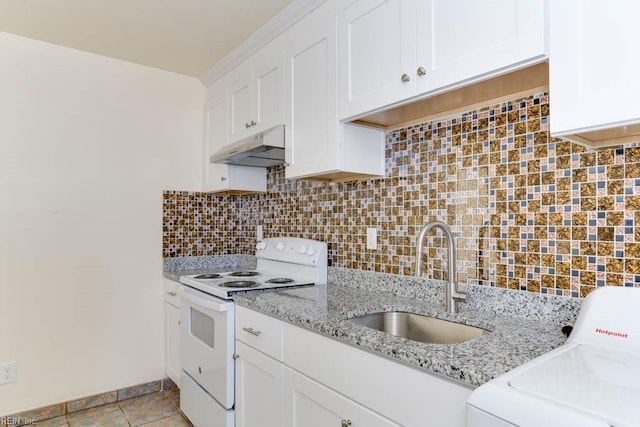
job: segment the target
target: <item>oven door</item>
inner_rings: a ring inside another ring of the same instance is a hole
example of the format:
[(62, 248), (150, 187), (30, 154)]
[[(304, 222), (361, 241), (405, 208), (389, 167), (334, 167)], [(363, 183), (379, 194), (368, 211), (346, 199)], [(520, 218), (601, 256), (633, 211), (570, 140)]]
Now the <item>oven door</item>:
[(234, 326), (235, 318), (233, 301), (216, 298), (198, 290), (185, 286), (180, 286), (181, 306), (181, 360), (182, 370), (187, 374), (222, 406), (227, 409), (232, 409), (234, 404), (234, 363), (233, 359), (234, 345)]

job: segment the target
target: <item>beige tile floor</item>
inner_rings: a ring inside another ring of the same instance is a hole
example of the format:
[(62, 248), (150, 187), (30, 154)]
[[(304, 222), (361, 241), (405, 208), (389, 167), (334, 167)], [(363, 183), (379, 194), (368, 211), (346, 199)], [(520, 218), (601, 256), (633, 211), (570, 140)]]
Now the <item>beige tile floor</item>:
[(139, 426), (150, 427), (188, 427), (192, 425), (184, 418), (179, 410), (179, 390), (175, 388), (167, 391), (162, 391), (93, 408), (38, 422), (36, 426), (41, 427), (93, 427), (97, 426), (120, 427), (135, 427)]

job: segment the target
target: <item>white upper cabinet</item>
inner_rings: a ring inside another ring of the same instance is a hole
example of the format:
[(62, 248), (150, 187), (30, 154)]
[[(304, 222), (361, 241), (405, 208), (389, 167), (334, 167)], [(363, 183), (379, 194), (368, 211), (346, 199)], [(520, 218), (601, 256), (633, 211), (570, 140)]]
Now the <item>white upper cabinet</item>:
[[(489, 1), (467, 0), (417, 0), (417, 29), (418, 37), (417, 64), (418, 92), (433, 91), (491, 75), (499, 74), (547, 59), (545, 23), (545, 0), (493, 0)], [(425, 74), (420, 75), (420, 67), (425, 68)]]
[(278, 39), (259, 51), (255, 56), (255, 64), (253, 68), (252, 78), (253, 90), (253, 119), (256, 123), (255, 128), (255, 132), (260, 132), (284, 123), (284, 47), (280, 39)]
[(640, 3), (636, 0), (620, 0), (613, 2), (602, 0), (565, 0), (550, 2), (550, 95), (552, 104), (550, 122), (551, 136), (566, 136), (570, 139), (594, 146), (612, 145), (637, 139), (640, 132), (640, 81), (638, 74), (640, 59), (635, 53), (640, 36)]
[(252, 85), (251, 72), (243, 69), (249, 64), (241, 64), (235, 72), (236, 76), (236, 80), (230, 85), (228, 94), (229, 110), (229, 132), (230, 130), (229, 140), (232, 142), (239, 140), (251, 134), (256, 122), (252, 119), (253, 115), (252, 104)]
[(340, 118), (350, 117), (377, 107), (392, 104), (415, 95), (416, 91), (416, 80), (414, 72), (416, 67), (416, 0), (360, 0), (340, 14), (338, 20), (339, 29), (340, 91)]
[(247, 192), (266, 192), (266, 169), (260, 168), (211, 163), (209, 161), (210, 156), (229, 142), (229, 90), (224, 79), (209, 88), (209, 96), (205, 105), (205, 121), (203, 179), (203, 191), (208, 192), (242, 193)]
[(230, 116), (230, 143), (284, 123), (284, 89), (283, 70), (284, 50), (281, 39), (277, 38), (241, 64), (232, 73), (236, 77), (229, 90)]
[(288, 108), (285, 129), (286, 158), (287, 162), (286, 174), (288, 178), (305, 175), (320, 171), (330, 170), (337, 161), (336, 155), (338, 147), (335, 135), (338, 125), (336, 110), (337, 95), (335, 73), (337, 65), (335, 56), (336, 38), (330, 22), (323, 22), (314, 26), (302, 24), (294, 27), (286, 52), (288, 92)]
[(286, 178), (319, 177), (332, 180), (341, 180), (384, 175), (384, 132), (341, 123), (338, 119), (337, 56), (337, 26), (335, 14), (325, 13), (333, 2), (329, 2), (289, 30), (286, 54), (287, 73), (285, 78), (287, 83), (286, 98)]
[(545, 0), (360, 0), (339, 15), (340, 119), (348, 119), (395, 104), (453, 89), (528, 66), (546, 60)]

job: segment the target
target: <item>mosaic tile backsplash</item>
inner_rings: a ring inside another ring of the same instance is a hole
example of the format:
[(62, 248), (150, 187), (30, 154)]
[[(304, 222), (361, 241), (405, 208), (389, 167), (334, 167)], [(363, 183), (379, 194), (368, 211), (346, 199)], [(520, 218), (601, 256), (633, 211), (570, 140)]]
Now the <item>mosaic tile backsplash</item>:
[[(263, 194), (228, 196), (169, 191), (164, 193), (163, 256), (168, 257), (247, 253), (254, 253), (256, 224), (263, 224), (265, 237), (288, 235), (328, 241), (330, 265), (406, 275), (414, 274), (416, 238), (424, 223), (437, 219), (449, 224), (456, 238), (459, 282), (582, 298), (600, 285), (640, 286), (640, 173), (640, 147), (632, 145), (595, 151), (548, 135), (549, 97), (544, 93), (389, 132), (386, 145), (386, 178), (335, 184), (302, 180), (285, 180), (283, 166), (268, 169), (268, 191)], [(440, 279), (446, 278), (446, 241), (437, 232), (425, 242), (424, 276)], [(366, 227), (378, 228), (378, 250), (366, 250)]]

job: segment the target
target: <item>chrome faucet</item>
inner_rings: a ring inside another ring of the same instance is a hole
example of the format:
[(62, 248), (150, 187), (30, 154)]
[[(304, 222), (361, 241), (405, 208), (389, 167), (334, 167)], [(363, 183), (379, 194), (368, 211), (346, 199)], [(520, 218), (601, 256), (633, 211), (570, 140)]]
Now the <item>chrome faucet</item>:
[(456, 249), (453, 235), (447, 224), (441, 221), (433, 221), (426, 224), (421, 230), (418, 237), (416, 258), (415, 273), (415, 277), (421, 277), (422, 273), (423, 244), (426, 236), (429, 231), (435, 228), (441, 229), (444, 233), (448, 241), (448, 282), (446, 286), (445, 307), (447, 312), (452, 313), (457, 313), (457, 301), (466, 301), (466, 293), (459, 292), (457, 288), (456, 277)]

